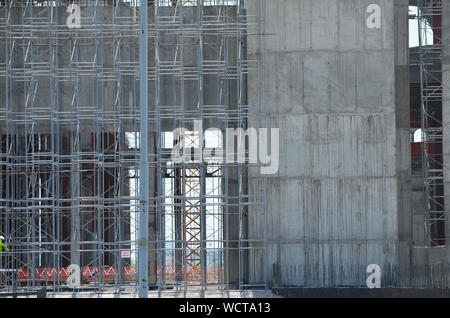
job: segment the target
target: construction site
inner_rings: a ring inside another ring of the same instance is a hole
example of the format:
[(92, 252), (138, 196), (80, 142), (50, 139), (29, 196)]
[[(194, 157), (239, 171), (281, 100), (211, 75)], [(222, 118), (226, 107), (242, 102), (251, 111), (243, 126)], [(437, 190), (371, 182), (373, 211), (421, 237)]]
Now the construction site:
[(313, 288), (368, 288), (368, 267), (375, 265), (381, 278), (381, 289), (450, 289), (450, 0), (0, 0), (0, 294), (33, 293), (45, 287), (48, 298), (69, 295), (118, 295), (144, 298), (167, 292), (220, 292)]

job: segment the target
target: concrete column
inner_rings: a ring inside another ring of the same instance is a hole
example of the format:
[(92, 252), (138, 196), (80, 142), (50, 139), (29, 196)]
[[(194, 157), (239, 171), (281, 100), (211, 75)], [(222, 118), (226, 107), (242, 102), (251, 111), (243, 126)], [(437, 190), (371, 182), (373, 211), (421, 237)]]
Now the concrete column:
[[(396, 32), (394, 0), (350, 0), (346, 1), (314, 0), (266, 1), (266, 46), (267, 120), (269, 128), (280, 128), (280, 168), (277, 174), (268, 176), (268, 201), (269, 279), (271, 285), (294, 286), (365, 286), (367, 264), (380, 265), (388, 283), (391, 266), (398, 266), (399, 175), (407, 176), (408, 167), (397, 164), (399, 159), (399, 142), (404, 139), (407, 124), (405, 120), (396, 121), (396, 97), (396, 76), (405, 77), (405, 57), (396, 57), (395, 36)], [(381, 28), (369, 28), (366, 22), (369, 15), (367, 7), (375, 2), (381, 7)], [(259, 237), (264, 225), (256, 209), (249, 214), (249, 237)], [(249, 105), (257, 105), (262, 95), (260, 82), (249, 79)], [(257, 192), (261, 190), (263, 179), (254, 169), (249, 174), (249, 190)], [(249, 40), (249, 58), (258, 57), (261, 51), (260, 40)], [(261, 269), (261, 257), (250, 257), (250, 272), (259, 273)], [(261, 281), (261, 276), (255, 274), (252, 279)], [(403, 29), (397, 36), (407, 36)], [(401, 86), (401, 92), (406, 93), (406, 88)], [(263, 125), (255, 120), (252, 125)]]
[(395, 0), (394, 14), (395, 32), (395, 99), (396, 111), (397, 161), (398, 191), (398, 228), (399, 250), (399, 269), (397, 272), (404, 285), (410, 285), (410, 276), (412, 261), (412, 235), (413, 217), (411, 199), (412, 195), (411, 188), (411, 157), (410, 134), (410, 99), (409, 76), (409, 37), (408, 0)]

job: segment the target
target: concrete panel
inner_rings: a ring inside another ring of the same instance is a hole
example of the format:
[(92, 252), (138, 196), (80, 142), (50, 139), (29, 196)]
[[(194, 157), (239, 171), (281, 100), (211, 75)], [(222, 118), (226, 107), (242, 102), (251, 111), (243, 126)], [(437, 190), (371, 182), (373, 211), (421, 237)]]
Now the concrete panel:
[(394, 94), (395, 82), (394, 63), (395, 59), (393, 50), (381, 51), (373, 51), (369, 50), (362, 53), (358, 53), (356, 59), (356, 65), (357, 73), (356, 77), (357, 83), (357, 108), (363, 111), (375, 113), (378, 112), (395, 112), (395, 106)]
[(364, 23), (355, 23), (355, 17), (360, 17), (361, 21), (364, 18), (360, 11), (365, 10), (358, 0), (347, 0), (345, 1), (338, 1), (339, 17), (339, 50), (342, 51), (363, 50), (364, 46), (364, 33), (365, 27)]
[(306, 111), (310, 113), (318, 113), (322, 112), (325, 113), (329, 111), (330, 105), (330, 84), (329, 80), (330, 76), (331, 60), (330, 53), (327, 52), (316, 52), (312, 53), (304, 53), (303, 58), (304, 80), (304, 103)]
[(313, 0), (311, 14), (312, 23), (310, 27), (312, 35), (312, 51), (325, 50), (330, 50), (335, 51), (338, 47), (338, 32), (339, 28), (338, 17), (338, 1), (320, 0)]
[(331, 61), (330, 74), (329, 78), (330, 94), (331, 103), (330, 104), (330, 112), (334, 112), (338, 113), (345, 112), (355, 112), (357, 109), (356, 91), (357, 93), (357, 81), (356, 64), (357, 58), (355, 54), (350, 52), (346, 52), (333, 56), (337, 59)]

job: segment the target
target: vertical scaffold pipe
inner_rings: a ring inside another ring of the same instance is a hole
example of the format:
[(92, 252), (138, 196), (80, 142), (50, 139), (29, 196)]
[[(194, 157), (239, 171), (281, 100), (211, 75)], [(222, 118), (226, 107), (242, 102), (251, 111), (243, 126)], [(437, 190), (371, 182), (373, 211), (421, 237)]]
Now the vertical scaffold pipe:
[(139, 180), (139, 194), (140, 202), (138, 231), (139, 229), (138, 244), (138, 272), (139, 298), (147, 298), (149, 285), (148, 278), (148, 251), (149, 241), (148, 235), (149, 189), (148, 180), (149, 176), (148, 155), (148, 9), (147, 0), (140, 0), (140, 49), (139, 53), (140, 69), (140, 157)]

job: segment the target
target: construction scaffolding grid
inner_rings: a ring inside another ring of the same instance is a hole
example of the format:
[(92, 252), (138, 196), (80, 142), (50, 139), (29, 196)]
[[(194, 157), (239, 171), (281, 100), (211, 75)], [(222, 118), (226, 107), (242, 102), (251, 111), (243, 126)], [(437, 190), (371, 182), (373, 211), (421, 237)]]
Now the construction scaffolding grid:
[(446, 218), (444, 196), (443, 138), (443, 87), (441, 58), (443, 41), (442, 36), (442, 0), (425, 1), (417, 0), (418, 38), (418, 62), (420, 69), (421, 122), (422, 142), (422, 163), (424, 180), (425, 202), (425, 244), (428, 248), (429, 263), (431, 262), (430, 247), (445, 246), (445, 223)]
[[(254, 208), (266, 223), (266, 185), (261, 193), (250, 193), (247, 185), (249, 162), (231, 164), (224, 159), (212, 162), (193, 154), (191, 159), (180, 163), (174, 162), (171, 156), (176, 142), (182, 142), (185, 148), (223, 150), (223, 131), (227, 128), (246, 128), (249, 118), (266, 119), (266, 105), (249, 105), (246, 87), (249, 75), (263, 83), (264, 52), (249, 58), (247, 52), (247, 38), (262, 36), (264, 25), (264, 0), (251, 1), (235, 0), (147, 1), (146, 59), (142, 57), (141, 6), (145, 1), (136, 0), (48, 1), (24, 0), (5, 0), (0, 2), (0, 217), (0, 230), (10, 250), (1, 255), (1, 282), (4, 291), (30, 290), (45, 285), (51, 291), (88, 289), (99, 292), (110, 290), (120, 292), (126, 287), (139, 287), (138, 277), (146, 277), (148, 286), (156, 288), (232, 288), (267, 287), (267, 273), (262, 281), (249, 281), (246, 268), (249, 250), (266, 260), (266, 232), (252, 239), (246, 229), (248, 210)], [(74, 12), (73, 3), (80, 7), (80, 27), (69, 28), (66, 20)], [(81, 286), (69, 284), (77, 273), (79, 267)], [(143, 97), (148, 99), (148, 113), (140, 107)], [(143, 244), (140, 237), (146, 228), (149, 240)], [(145, 260), (148, 272), (138, 266), (139, 260)], [(181, 127), (186, 129), (174, 138), (173, 130)], [(149, 131), (141, 141), (143, 128)], [(143, 77), (149, 82), (142, 90)], [(141, 125), (141, 118), (148, 118), (145, 125)], [(196, 130), (195, 123), (200, 123), (201, 129)], [(142, 191), (142, 180), (147, 188)]]

